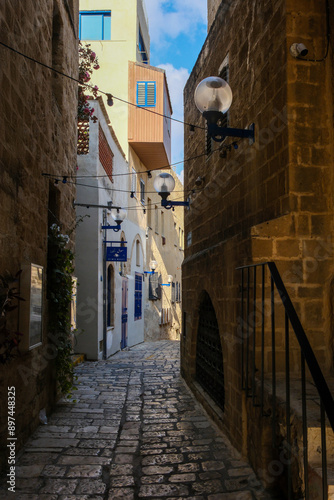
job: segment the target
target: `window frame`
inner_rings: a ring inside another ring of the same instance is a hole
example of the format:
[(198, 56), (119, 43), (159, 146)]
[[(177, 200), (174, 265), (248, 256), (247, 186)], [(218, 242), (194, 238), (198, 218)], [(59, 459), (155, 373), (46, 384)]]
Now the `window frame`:
[(148, 56), (142, 33), (140, 26), (139, 25), (138, 36), (138, 50), (140, 54), (142, 61), (143, 64), (148, 64), (149, 59)]
[(140, 180), (140, 201), (144, 206), (145, 204), (145, 183), (143, 179), (141, 177)]
[[(156, 107), (157, 88), (156, 81), (137, 81), (136, 88), (136, 105), (139, 107)], [(153, 84), (154, 86), (154, 104), (149, 104), (148, 101), (148, 92), (149, 84)], [(144, 103), (140, 102), (139, 94), (139, 90), (141, 85), (144, 85)]]
[[(104, 18), (106, 17), (110, 18), (110, 24), (111, 22), (111, 11), (101, 10), (103, 11), (80, 11), (79, 14), (79, 40), (88, 40), (97, 41), (101, 40), (103, 41), (107, 40), (111, 40), (111, 28), (110, 31), (109, 38), (105, 38), (105, 33)], [(89, 16), (87, 15), (94, 16), (101, 16), (101, 32), (102, 38), (93, 39), (89, 38), (82, 39), (82, 16)]]

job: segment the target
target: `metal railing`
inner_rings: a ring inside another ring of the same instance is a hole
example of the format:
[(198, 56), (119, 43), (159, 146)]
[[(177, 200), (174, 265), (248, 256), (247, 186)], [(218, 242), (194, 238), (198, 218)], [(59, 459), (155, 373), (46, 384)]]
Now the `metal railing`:
[[(295, 448), (296, 444), (295, 437), (293, 442), (291, 431), (291, 387), (292, 379), (301, 392), (302, 445), (296, 453), (302, 452), (299, 467), (303, 467), (302, 495), (306, 500), (310, 499), (309, 482), (309, 458), (307, 389), (308, 379), (305, 373), (308, 369), (316, 389), (320, 410), (321, 440), (322, 500), (328, 500), (326, 436), (326, 416), (334, 432), (334, 401), (320, 367), (276, 266), (273, 261), (236, 268), (241, 271), (241, 327), (242, 387), (247, 397), (252, 399), (253, 406), (258, 406), (263, 417), (272, 417), (272, 443), (275, 448), (277, 440), (278, 412), (285, 408), (285, 417), (286, 435), (283, 440), (286, 454), (285, 464), (287, 469), (285, 489), (289, 500), (293, 498), (292, 469), (292, 454), (296, 454)], [(284, 382), (284, 401), (282, 406), (282, 397), (277, 398), (278, 378)], [(268, 401), (265, 389), (269, 382), (271, 388), (271, 410), (267, 412)], [(291, 366), (291, 355), (298, 361)], [(276, 309), (280, 309), (284, 317), (280, 318)], [(279, 367), (277, 360), (279, 353), (281, 362)], [(291, 329), (295, 338), (291, 336)]]

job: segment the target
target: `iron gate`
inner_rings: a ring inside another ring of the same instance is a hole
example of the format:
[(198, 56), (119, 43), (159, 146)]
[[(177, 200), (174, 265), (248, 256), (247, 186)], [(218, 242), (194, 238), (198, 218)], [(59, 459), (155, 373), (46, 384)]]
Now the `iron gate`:
[(197, 336), (196, 361), (196, 380), (221, 409), (224, 410), (225, 395), (224, 384), (223, 357), (221, 344), (218, 325), (213, 305), (208, 294), (206, 293), (200, 306), (198, 331)]

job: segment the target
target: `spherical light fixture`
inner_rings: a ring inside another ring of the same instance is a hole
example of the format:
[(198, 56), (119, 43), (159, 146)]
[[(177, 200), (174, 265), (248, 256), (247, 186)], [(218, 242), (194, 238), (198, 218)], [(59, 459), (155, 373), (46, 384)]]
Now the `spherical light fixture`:
[(232, 101), (232, 90), (226, 81), (219, 77), (208, 77), (199, 83), (195, 91), (195, 103), (200, 112), (213, 111), (224, 113), (230, 108)]
[(119, 225), (123, 222), (127, 215), (127, 214), (126, 210), (119, 208), (111, 210), (111, 214), (112, 218), (113, 218), (117, 225)]
[(156, 190), (163, 200), (166, 200), (170, 193), (172, 192), (175, 187), (175, 181), (171, 174), (167, 173), (164, 172), (156, 176), (153, 185), (155, 190)]
[(157, 261), (153, 260), (151, 260), (150, 263), (150, 268), (153, 272), (157, 267)]
[(226, 81), (219, 77), (213, 76), (205, 79), (199, 83), (195, 91), (194, 99), (197, 107), (207, 122), (207, 135), (217, 142), (222, 142), (226, 136), (233, 137), (248, 138), (252, 145), (255, 139), (254, 132), (254, 124), (252, 124), (246, 129), (223, 127), (219, 125), (220, 121), (224, 118), (224, 113), (226, 113), (232, 104), (232, 90)]

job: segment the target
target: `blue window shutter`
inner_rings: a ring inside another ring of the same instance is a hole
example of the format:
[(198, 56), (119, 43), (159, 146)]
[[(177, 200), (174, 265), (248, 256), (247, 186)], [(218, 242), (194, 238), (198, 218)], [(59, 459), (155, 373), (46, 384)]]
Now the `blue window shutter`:
[(137, 82), (137, 105), (143, 107), (155, 107), (156, 103), (156, 82)]
[(137, 320), (142, 318), (142, 275), (137, 273), (136, 272), (135, 279), (135, 304), (134, 319)]
[(156, 86), (155, 82), (147, 82), (147, 88), (146, 93), (147, 97), (146, 99), (146, 103), (148, 107), (152, 107), (155, 106), (156, 102)]
[(137, 85), (137, 105), (140, 106), (145, 106), (146, 102), (146, 87), (145, 82), (138, 82)]

